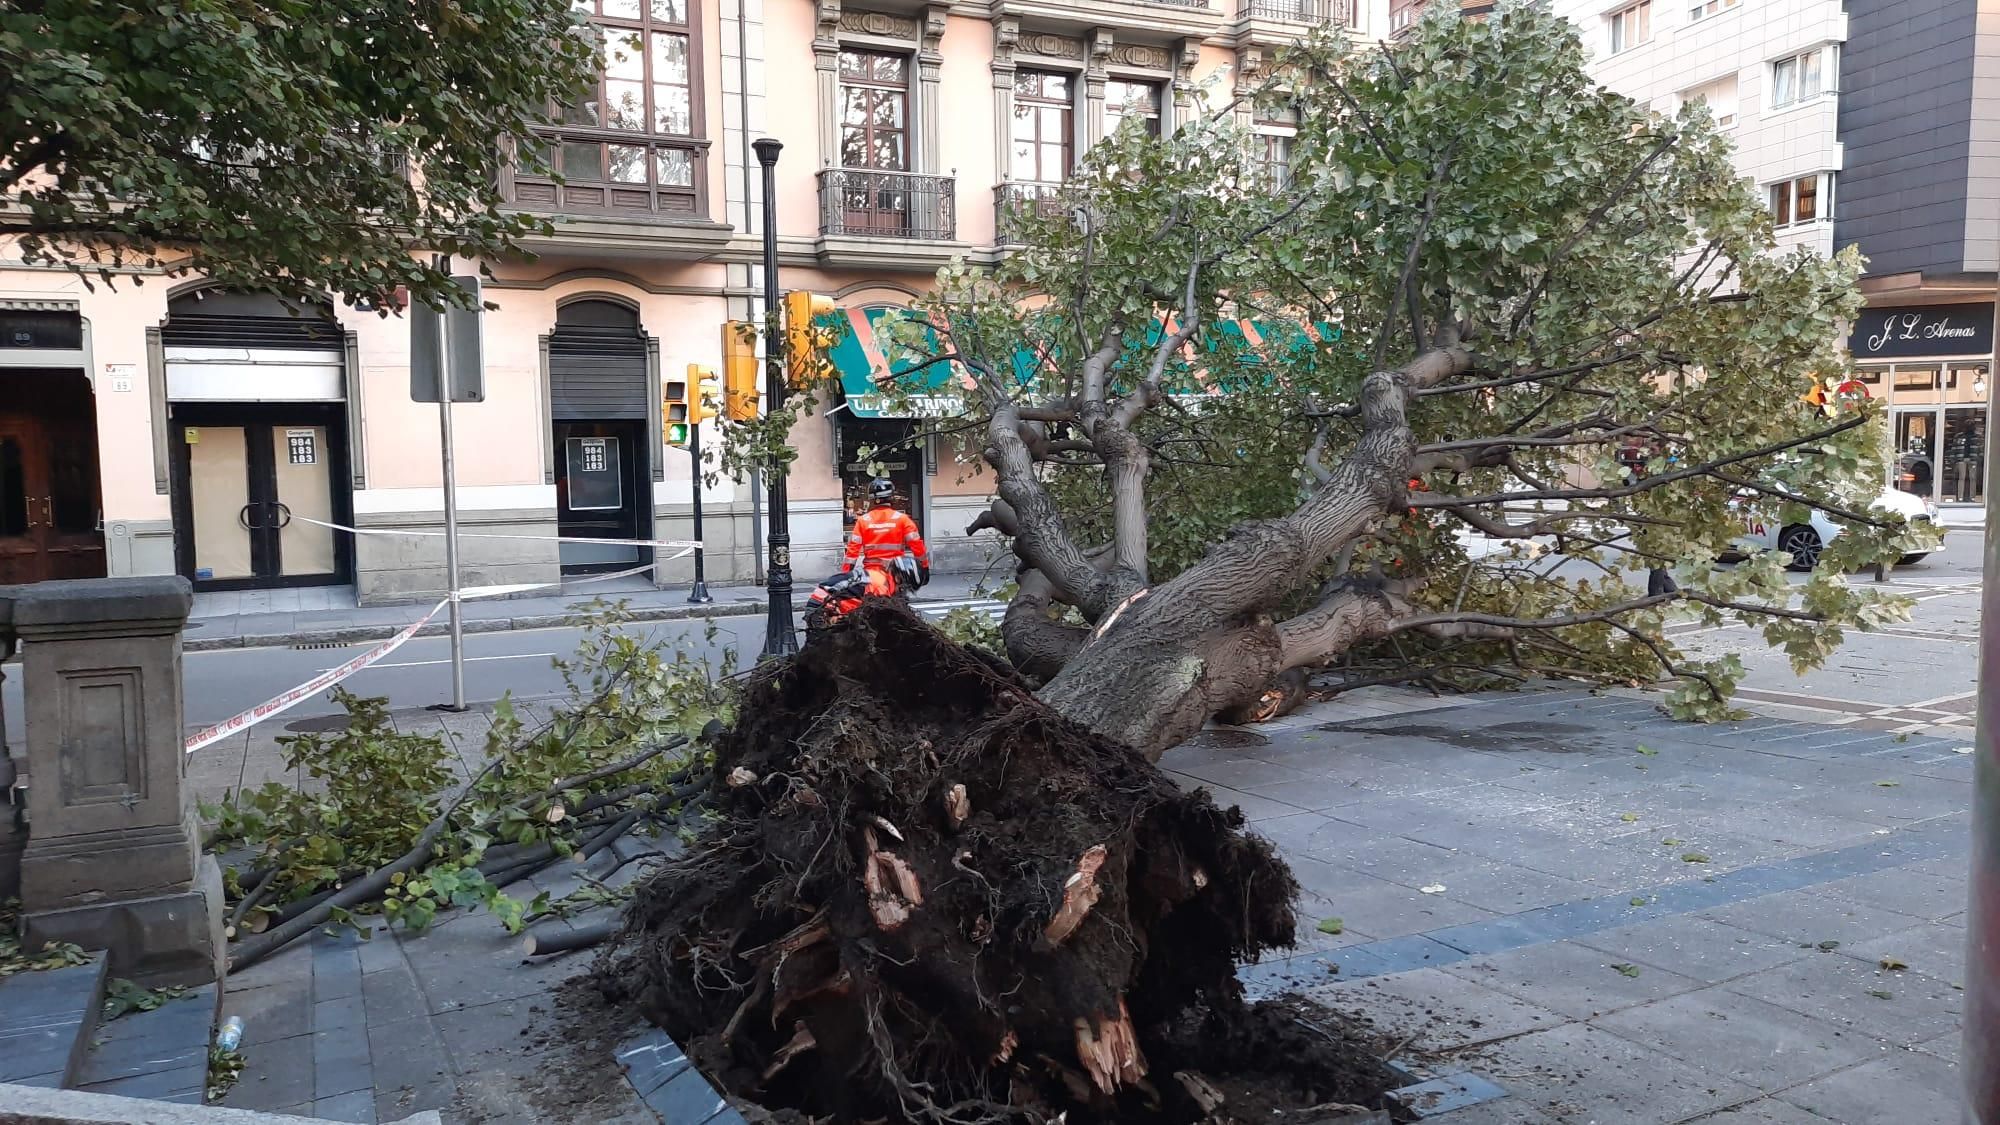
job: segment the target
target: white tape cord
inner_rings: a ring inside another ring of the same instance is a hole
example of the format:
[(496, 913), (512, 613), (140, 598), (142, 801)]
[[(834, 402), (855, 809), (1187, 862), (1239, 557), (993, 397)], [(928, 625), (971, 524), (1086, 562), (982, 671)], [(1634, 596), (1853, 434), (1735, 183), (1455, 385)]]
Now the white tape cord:
[[(201, 730), (185, 741), (185, 753), (190, 755), (215, 742), (265, 721), (332, 687), (396, 651), (451, 603), (451, 597), (441, 600), (415, 621), (367, 651), (340, 665), (236, 715)], [(565, 584), (559, 581), (554, 583), (496, 585), (466, 588), (457, 593), (460, 601), (485, 599), (542, 589), (560, 588)], [(627, 570), (570, 581), (571, 586), (609, 581), (634, 576), (651, 570), (659, 563), (649, 563)], [(693, 552), (690, 546), (665, 561), (677, 559)]]
[[(643, 547), (701, 549), (703, 544), (697, 541), (680, 541), (602, 538), (571, 536), (543, 536), (519, 534), (471, 532), (461, 530), (457, 533), (459, 538), (469, 538)], [(425, 537), (430, 538), (443, 538), (446, 533), (441, 531), (393, 528), (372, 528), (366, 529), (311, 518), (294, 514), (291, 518), (299, 522), (356, 535)]]

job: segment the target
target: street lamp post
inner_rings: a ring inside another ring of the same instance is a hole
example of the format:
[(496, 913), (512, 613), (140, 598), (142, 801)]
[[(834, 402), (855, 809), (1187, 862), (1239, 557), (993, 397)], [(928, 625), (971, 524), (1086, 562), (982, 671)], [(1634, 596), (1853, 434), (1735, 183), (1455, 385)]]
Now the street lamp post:
[[(768, 548), (768, 609), (766, 638), (760, 661), (797, 652), (793, 615), (785, 465), (773, 464), (767, 467)], [(781, 306), (778, 280), (775, 187), (775, 165), (783, 145), (773, 138), (761, 138), (752, 145), (762, 169), (763, 260), (766, 319), (766, 390), (767, 416), (781, 411), (785, 394), (785, 336), (779, 323)]]

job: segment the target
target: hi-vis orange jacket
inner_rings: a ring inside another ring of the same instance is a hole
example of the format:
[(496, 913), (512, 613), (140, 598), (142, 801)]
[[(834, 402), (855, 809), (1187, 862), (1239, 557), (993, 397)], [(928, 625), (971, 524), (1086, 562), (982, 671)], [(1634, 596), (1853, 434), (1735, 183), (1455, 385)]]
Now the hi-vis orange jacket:
[(868, 563), (887, 565), (908, 550), (922, 567), (929, 567), (928, 549), (914, 521), (906, 514), (886, 505), (870, 509), (857, 519), (846, 543), (845, 557), (848, 568), (864, 558)]

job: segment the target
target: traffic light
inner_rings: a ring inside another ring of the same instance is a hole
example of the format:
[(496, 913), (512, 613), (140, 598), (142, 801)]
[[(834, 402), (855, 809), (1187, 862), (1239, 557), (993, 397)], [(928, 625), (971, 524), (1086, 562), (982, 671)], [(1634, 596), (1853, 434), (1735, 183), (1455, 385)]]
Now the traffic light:
[(816, 318), (835, 312), (836, 307), (832, 297), (805, 291), (794, 291), (786, 294), (784, 300), (787, 371), (789, 385), (795, 389), (807, 388), (819, 380), (828, 368), (824, 353), (834, 342), (834, 331), (815, 324)]
[(662, 419), (664, 440), (668, 445), (683, 446), (688, 443), (690, 418), (689, 401), (689, 382), (685, 380), (666, 380), (663, 387)]
[(746, 322), (730, 321), (722, 325), (721, 349), (725, 390), (725, 411), (727, 419), (739, 422), (754, 421), (758, 415), (760, 369), (756, 354), (756, 335), (754, 326)]
[(689, 364), (687, 368), (687, 384), (690, 394), (688, 403), (690, 423), (698, 426), (721, 416), (722, 391), (718, 377), (714, 369), (701, 364)]

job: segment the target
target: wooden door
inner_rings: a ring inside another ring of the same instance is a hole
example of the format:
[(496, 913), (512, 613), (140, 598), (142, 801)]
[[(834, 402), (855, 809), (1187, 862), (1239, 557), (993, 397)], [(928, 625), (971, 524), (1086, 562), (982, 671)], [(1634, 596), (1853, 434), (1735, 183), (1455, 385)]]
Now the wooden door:
[(46, 578), (44, 552), (45, 530), (40, 501), (45, 492), (39, 452), (42, 446), (38, 422), (32, 418), (0, 414), (0, 583), (13, 584), (36, 582)]
[(97, 451), (91, 435), (61, 421), (16, 414), (0, 414), (0, 584), (30, 583), (50, 579), (103, 577), (106, 566), (98, 501)]

